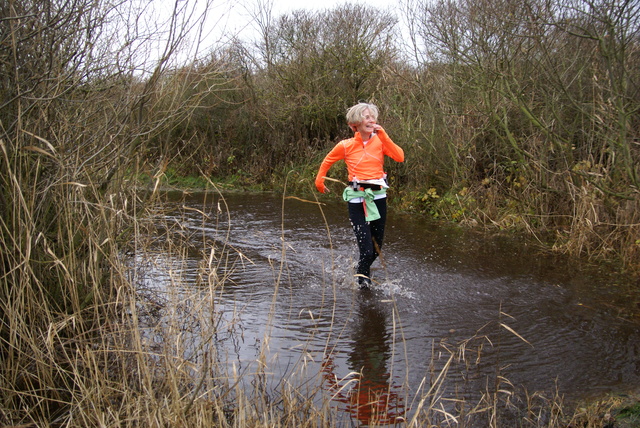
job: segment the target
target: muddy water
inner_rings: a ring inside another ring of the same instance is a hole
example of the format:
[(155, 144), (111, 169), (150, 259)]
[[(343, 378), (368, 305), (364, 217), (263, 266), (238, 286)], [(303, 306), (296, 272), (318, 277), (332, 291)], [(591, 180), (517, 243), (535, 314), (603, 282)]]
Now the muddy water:
[[(366, 293), (353, 286), (355, 246), (343, 202), (318, 205), (274, 195), (238, 194), (181, 196), (167, 204), (167, 218), (193, 235), (193, 252), (166, 257), (181, 258), (182, 288), (215, 295), (217, 359), (238, 373), (254, 373), (267, 366), (267, 384), (276, 391), (282, 388), (281, 378), (319, 378), (341, 408), (362, 421), (381, 408), (388, 423), (418, 404), (410, 399), (435, 384), (439, 374), (446, 370), (438, 397), (474, 399), (489, 390), (558, 392), (568, 400), (635, 390), (640, 383), (640, 327), (638, 299), (622, 279), (592, 267), (540, 254), (536, 249), (507, 237), (493, 237), (390, 212), (382, 260), (373, 265), (374, 288)], [(215, 277), (226, 275), (225, 285), (212, 291), (199, 272), (212, 254), (225, 260), (216, 264)], [(168, 292), (177, 285), (159, 269), (146, 276), (156, 293)], [(359, 412), (354, 409), (360, 404), (373, 401), (377, 404)], [(318, 394), (310, 387), (308, 394)]]

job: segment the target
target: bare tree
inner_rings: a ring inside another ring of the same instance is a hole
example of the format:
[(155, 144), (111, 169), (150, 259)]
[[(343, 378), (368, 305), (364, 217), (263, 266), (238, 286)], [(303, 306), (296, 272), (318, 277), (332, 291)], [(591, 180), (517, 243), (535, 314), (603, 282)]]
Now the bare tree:
[[(66, 404), (75, 383), (88, 381), (70, 356), (92, 340), (106, 319), (117, 319), (118, 311), (114, 296), (127, 285), (122, 256), (132, 241), (133, 224), (143, 199), (124, 181), (136, 176), (138, 166), (145, 162), (146, 145), (163, 127), (190, 111), (184, 104), (170, 103), (160, 112), (158, 99), (168, 71), (186, 58), (180, 56), (185, 45), (192, 46), (202, 39), (202, 9), (190, 2), (176, 1), (164, 15), (150, 13), (158, 3), (102, 0), (10, 0), (0, 3), (0, 315), (0, 375), (13, 389), (3, 389), (3, 406), (11, 408), (17, 422), (23, 418), (49, 424), (53, 414)], [(45, 343), (49, 327), (71, 316), (75, 321), (57, 332), (66, 338), (53, 349)]]

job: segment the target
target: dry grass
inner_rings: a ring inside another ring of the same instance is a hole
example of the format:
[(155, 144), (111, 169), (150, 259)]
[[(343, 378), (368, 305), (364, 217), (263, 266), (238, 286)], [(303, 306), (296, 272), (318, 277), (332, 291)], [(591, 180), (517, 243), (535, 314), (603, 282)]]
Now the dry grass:
[[(73, 2), (15, 2), (3, 9), (0, 60), (2, 107), (0, 114), (0, 425), (55, 427), (119, 426), (323, 427), (349, 425), (330, 398), (359, 383), (357, 372), (328, 386), (322, 372), (309, 377), (309, 361), (302, 357), (290, 373), (271, 388), (266, 343), (252, 371), (236, 370), (219, 355), (218, 334), (241, 335), (235, 316), (225, 319), (216, 299), (235, 271), (251, 261), (229, 245), (228, 231), (214, 238), (191, 233), (178, 219), (168, 220), (159, 192), (137, 193), (125, 177), (149, 174), (151, 187), (156, 191), (168, 166), (177, 159), (191, 173), (199, 163), (203, 170), (229, 172), (241, 169), (271, 179), (274, 167), (290, 170), (289, 166), (345, 130), (337, 119), (343, 110), (345, 91), (331, 78), (349, 55), (334, 55), (338, 62), (308, 55), (307, 46), (295, 55), (311, 66), (307, 73), (295, 66), (265, 75), (245, 73), (245, 64), (255, 64), (242, 47), (229, 58), (167, 72), (190, 27), (199, 28), (195, 3), (176, 8), (170, 30), (142, 13), (151, 3), (77, 1)], [(484, 346), (494, 346), (483, 333), (460, 344), (434, 344), (433, 370), (416, 391), (399, 397), (410, 412), (397, 423), (408, 426), (509, 426), (514, 419), (522, 426), (563, 427), (562, 397), (520, 394), (498, 372), (476, 403), (449, 392), (448, 379), (459, 372), (472, 370)], [(418, 161), (406, 163), (410, 169), (390, 177), (421, 183), (429, 180), (431, 159), (443, 159), (434, 167), (453, 165), (451, 176), (461, 183), (471, 179), (475, 158), (494, 159), (510, 141), (492, 142), (477, 153), (474, 146), (490, 124), (483, 121), (495, 108), (468, 109), (463, 120), (429, 124), (426, 119), (440, 115), (467, 93), (451, 86), (455, 77), (437, 69), (429, 87), (401, 76), (371, 93), (353, 93), (354, 98), (379, 96), (399, 134), (407, 117), (405, 141), (438, 141), (438, 147), (406, 146)], [(561, 251), (603, 253), (621, 241), (625, 258), (638, 261), (638, 212), (635, 200), (617, 206), (605, 218), (595, 189), (574, 184), (569, 190), (574, 217), (567, 240), (559, 243)], [(379, 39), (378, 65), (372, 63), (370, 81), (386, 82), (380, 64), (393, 65), (390, 39)], [(138, 59), (159, 39), (166, 39), (165, 56), (155, 64), (138, 64)], [(365, 406), (373, 408), (371, 426), (383, 425), (386, 404), (367, 395)], [(486, 222), (501, 222), (500, 212), (491, 212), (505, 196), (497, 191), (483, 207)], [(200, 212), (201, 224), (212, 224), (229, 211), (213, 205)], [(277, 300), (285, 266), (274, 265), (273, 303)], [(336, 290), (330, 279), (326, 283), (326, 307), (330, 313)], [(397, 324), (394, 352), (403, 352), (400, 319)], [(492, 326), (503, 334), (516, 334), (499, 318)], [(376, 14), (381, 34), (391, 28), (391, 20)], [(424, 90), (409, 104), (401, 89), (415, 93), (416, 85)], [(345, 47), (342, 27), (333, 36), (337, 47)], [(529, 218), (505, 218), (504, 223), (529, 225)], [(456, 198), (451, 214), (467, 214)], [(443, 87), (438, 98), (431, 99), (432, 86)], [(283, 83), (300, 79), (303, 89)], [(328, 342), (323, 355), (329, 361), (332, 349)], [(324, 27), (329, 22), (317, 16), (314, 23)], [(352, 14), (365, 11), (359, 7), (344, 10)], [(117, 41), (120, 30), (128, 39)], [(211, 141), (219, 153), (211, 155)], [(360, 52), (358, 44), (348, 48)]]
[[(93, 214), (78, 243), (65, 242), (71, 251), (61, 256), (42, 241), (34, 240), (50, 258), (44, 262), (23, 253), (2, 277), (2, 335), (0, 423), (9, 426), (132, 426), (311, 427), (350, 426), (350, 419), (338, 410), (333, 398), (360, 382), (357, 372), (330, 385), (323, 374), (308, 374), (308, 360), (301, 358), (287, 377), (280, 379), (276, 388), (271, 387), (266, 349), (256, 358), (258, 370), (239, 371), (222, 361), (216, 345), (220, 332), (238, 333), (234, 318), (223, 318), (216, 306), (216, 297), (230, 280), (229, 275), (251, 261), (227, 244), (227, 231), (214, 239), (186, 230), (180, 217), (166, 220), (162, 202), (143, 204), (135, 215), (124, 215), (124, 204), (136, 199), (136, 195), (118, 197), (123, 205), (97, 204), (79, 196), (67, 207), (70, 224), (78, 211)], [(494, 328), (505, 334), (516, 334), (500, 316), (494, 324), (483, 327), (477, 336), (458, 344), (434, 344), (432, 372), (411, 395), (398, 397), (409, 412), (389, 420), (390, 400), (370, 395), (368, 401), (357, 405), (378, 409), (370, 415), (369, 426), (397, 425), (412, 427), (440, 427), (509, 426), (515, 419), (520, 426), (567, 426), (561, 397), (530, 394), (521, 399), (511, 384), (498, 373), (475, 404), (451, 393), (448, 379), (452, 373), (469, 372), (479, 363), (484, 346), (495, 346), (483, 332)], [(198, 212), (204, 224), (214, 224), (229, 213), (224, 206), (213, 205)], [(401, 330), (397, 330), (396, 352), (402, 352)], [(16, 247), (4, 237), (3, 251)], [(47, 273), (55, 278), (45, 281), (37, 272)], [(192, 264), (194, 259), (199, 260), (194, 277)], [(131, 231), (123, 241), (122, 230)], [(324, 356), (332, 355), (328, 344)], [(274, 284), (274, 302), (279, 286)]]

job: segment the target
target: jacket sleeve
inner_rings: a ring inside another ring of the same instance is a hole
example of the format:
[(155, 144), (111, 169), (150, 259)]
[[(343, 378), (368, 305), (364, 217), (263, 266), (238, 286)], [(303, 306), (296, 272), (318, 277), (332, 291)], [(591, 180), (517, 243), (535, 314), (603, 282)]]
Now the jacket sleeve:
[(315, 185), (319, 192), (324, 193), (324, 183), (325, 179), (324, 178), (333, 164), (336, 162), (345, 158), (345, 150), (342, 143), (338, 143), (326, 156), (321, 164), (315, 180)]
[(388, 135), (384, 129), (380, 129), (376, 132), (383, 145), (383, 153), (398, 162), (404, 162), (404, 153), (403, 149), (393, 142)]

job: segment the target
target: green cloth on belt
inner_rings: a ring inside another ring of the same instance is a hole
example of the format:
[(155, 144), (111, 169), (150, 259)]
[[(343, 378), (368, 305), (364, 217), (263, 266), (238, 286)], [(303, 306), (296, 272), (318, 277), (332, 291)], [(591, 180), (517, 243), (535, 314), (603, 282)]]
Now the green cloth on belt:
[(386, 189), (376, 190), (375, 191), (369, 188), (362, 190), (356, 190), (351, 187), (346, 187), (343, 193), (343, 199), (346, 201), (356, 198), (364, 198), (365, 210), (366, 215), (365, 219), (367, 222), (376, 220), (380, 218), (380, 215), (377, 207), (374, 201), (374, 197), (378, 195), (386, 194)]

